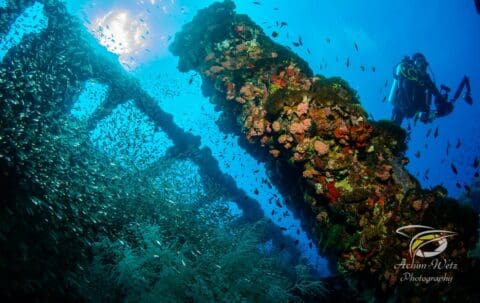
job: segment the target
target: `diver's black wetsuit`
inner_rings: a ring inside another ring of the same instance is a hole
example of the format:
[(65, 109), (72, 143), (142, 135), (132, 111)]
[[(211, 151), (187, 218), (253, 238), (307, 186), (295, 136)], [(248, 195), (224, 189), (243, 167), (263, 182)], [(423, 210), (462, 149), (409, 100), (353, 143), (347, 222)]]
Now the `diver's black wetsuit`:
[(427, 72), (416, 67), (411, 59), (405, 58), (402, 62), (398, 64), (394, 74), (395, 80), (390, 94), (389, 101), (393, 104), (392, 121), (400, 126), (404, 118), (411, 118), (417, 113), (421, 112), (422, 122), (428, 122), (430, 114), (430, 108), (432, 101), (432, 96), (435, 96), (435, 103), (437, 110), (437, 115), (442, 116), (447, 114), (452, 111), (451, 105), (441, 94)]

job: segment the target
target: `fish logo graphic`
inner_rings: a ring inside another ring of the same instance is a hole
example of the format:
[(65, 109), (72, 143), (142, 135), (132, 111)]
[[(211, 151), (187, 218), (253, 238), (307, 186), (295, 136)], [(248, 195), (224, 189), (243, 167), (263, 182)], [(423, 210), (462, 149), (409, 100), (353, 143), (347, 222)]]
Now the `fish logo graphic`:
[[(429, 258), (434, 257), (442, 253), (447, 247), (448, 243), (447, 239), (458, 234), (451, 231), (435, 229), (431, 227), (422, 225), (407, 225), (397, 229), (396, 233), (411, 239), (409, 245), (409, 253), (412, 259), (412, 264), (415, 257)], [(408, 230), (419, 230), (421, 231), (412, 236), (408, 235), (405, 231)]]

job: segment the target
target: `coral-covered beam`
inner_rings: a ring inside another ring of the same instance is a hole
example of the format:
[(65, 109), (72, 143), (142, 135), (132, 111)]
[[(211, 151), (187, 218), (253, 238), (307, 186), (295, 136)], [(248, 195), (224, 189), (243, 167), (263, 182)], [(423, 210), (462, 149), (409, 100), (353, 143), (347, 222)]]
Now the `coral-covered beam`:
[(395, 286), (402, 271), (395, 266), (404, 258), (409, 260), (408, 241), (396, 233), (397, 228), (411, 224), (421, 224), (457, 232), (459, 236), (449, 242), (449, 248), (443, 256), (461, 264), (466, 258), (466, 252), (476, 241), (476, 217), (472, 211), (447, 198), (443, 189), (423, 190), (403, 166), (409, 161), (404, 156), (406, 132), (390, 123), (369, 121), (366, 113), (361, 107), (355, 92), (342, 79), (314, 76), (307, 63), (288, 49), (275, 43), (255, 24), (246, 16), (235, 14), (233, 1), (224, 1), (199, 11), (196, 17), (177, 34), (170, 50), (179, 57), (179, 67), (181, 71), (195, 70), (202, 76), (204, 93), (222, 110), (223, 120), (237, 126), (251, 143), (269, 152), (273, 161), (286, 161), (296, 168), (304, 191), (305, 201), (311, 205), (312, 213), (315, 217), (319, 248), (337, 259), (337, 267), (341, 272), (369, 277), (361, 282), (369, 280), (385, 289)]

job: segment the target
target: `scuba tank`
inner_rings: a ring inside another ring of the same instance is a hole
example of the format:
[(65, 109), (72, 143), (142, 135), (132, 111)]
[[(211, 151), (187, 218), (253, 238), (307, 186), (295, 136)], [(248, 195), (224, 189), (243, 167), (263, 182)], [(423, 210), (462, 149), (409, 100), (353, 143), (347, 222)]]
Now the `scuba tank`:
[(394, 103), (394, 100), (395, 96), (399, 89), (399, 83), (398, 79), (400, 75), (401, 66), (400, 68), (401, 63), (398, 63), (394, 69), (393, 76), (393, 80), (390, 92), (388, 98), (388, 102), (392, 104)]
[(425, 86), (424, 79), (424, 75), (421, 75), (413, 60), (410, 57), (406, 56), (395, 67), (393, 73), (393, 80), (391, 89), (388, 97), (388, 101), (392, 104), (396, 106), (403, 106), (409, 109), (415, 101), (411, 91), (407, 88), (420, 87)]
[(400, 91), (400, 81), (405, 73), (403, 70), (408, 69), (408, 67), (412, 64), (413, 64), (412, 60), (407, 56), (406, 56), (394, 67), (393, 76), (393, 80), (391, 89), (388, 98), (389, 103), (393, 104), (396, 103), (395, 100)]

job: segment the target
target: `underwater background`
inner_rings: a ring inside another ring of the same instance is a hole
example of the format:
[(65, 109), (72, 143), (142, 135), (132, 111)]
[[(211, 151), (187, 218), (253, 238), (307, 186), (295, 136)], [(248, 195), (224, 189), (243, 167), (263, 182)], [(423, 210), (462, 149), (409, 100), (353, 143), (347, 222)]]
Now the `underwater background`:
[[(372, 301), (435, 302), (439, 300), (480, 300), (472, 277), (478, 272), (479, 146), (480, 16), (473, 1), (297, 1), (293, 6), (291, 1), (182, 1), (54, 1), (0, 0), (0, 90), (1, 106), (0, 155), (2, 195), (0, 241), (1, 295), (4, 302), (25, 299), (35, 302), (284, 302)], [(387, 123), (393, 106), (387, 101), (396, 64), (417, 52), (425, 54), (437, 85), (449, 85), (453, 94), (465, 74), (471, 81), (473, 105), (459, 97), (451, 114), (426, 124), (405, 119), (402, 130)], [(459, 232), (458, 240), (449, 246), (442, 260), (450, 260), (461, 267), (445, 274), (454, 276), (452, 283), (399, 283), (400, 272), (393, 265), (401, 262), (406, 244), (395, 238), (395, 228), (416, 223)], [(324, 114), (336, 122), (352, 121), (350, 137), (340, 134), (326, 121), (324, 130), (313, 131), (310, 125), (294, 133), (294, 126), (302, 128), (310, 116), (319, 126)]]

